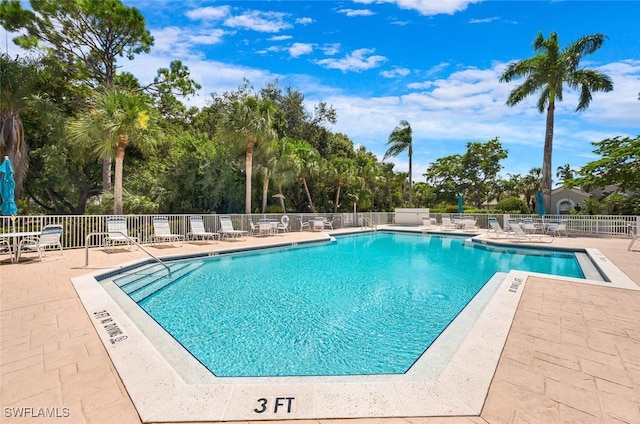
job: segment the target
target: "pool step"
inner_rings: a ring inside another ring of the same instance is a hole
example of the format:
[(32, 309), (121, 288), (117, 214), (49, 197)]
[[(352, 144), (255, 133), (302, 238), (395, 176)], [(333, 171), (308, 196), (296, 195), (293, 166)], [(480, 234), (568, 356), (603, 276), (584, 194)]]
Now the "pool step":
[(202, 266), (204, 262), (203, 261), (173, 264), (170, 265), (171, 271), (170, 277), (165, 268), (161, 266), (159, 269), (154, 266), (145, 268), (147, 275), (140, 275), (139, 271), (135, 276), (125, 281), (120, 281), (126, 279), (121, 279), (116, 282), (134, 301), (139, 302), (154, 293), (178, 280)]
[(578, 262), (581, 268), (586, 279), (598, 281), (605, 281), (600, 272), (596, 267), (592, 261), (587, 253), (577, 252), (576, 251), (575, 255)]

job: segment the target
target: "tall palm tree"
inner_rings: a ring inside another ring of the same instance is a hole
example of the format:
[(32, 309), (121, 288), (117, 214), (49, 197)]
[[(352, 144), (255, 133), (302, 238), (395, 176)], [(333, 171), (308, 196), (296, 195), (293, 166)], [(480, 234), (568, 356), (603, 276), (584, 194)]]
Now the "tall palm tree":
[(351, 159), (342, 157), (334, 157), (327, 163), (327, 173), (331, 181), (335, 184), (336, 188), (334, 203), (333, 212), (337, 213), (340, 202), (341, 188), (350, 183), (354, 176), (354, 164)]
[(220, 123), (220, 136), (244, 148), (245, 154), (245, 214), (251, 214), (252, 172), (253, 155), (256, 145), (276, 138), (277, 134), (272, 127), (272, 119), (275, 108), (274, 104), (268, 99), (264, 99), (256, 95), (246, 95), (237, 99), (232, 99), (223, 107)]
[(152, 109), (147, 100), (143, 95), (116, 88), (95, 91), (91, 107), (69, 122), (67, 129), (71, 140), (77, 142), (91, 145), (94, 149), (99, 158), (110, 158), (115, 160), (114, 189), (114, 214), (123, 214), (123, 167), (126, 148), (134, 144), (142, 154), (147, 154), (155, 150), (159, 136)]
[(296, 141), (291, 146), (292, 160), (298, 176), (302, 180), (305, 190), (311, 211), (315, 213), (315, 208), (310, 193), (307, 182), (307, 177), (310, 176), (317, 175), (320, 168), (319, 164), (321, 158), (318, 152), (307, 141)]
[(555, 102), (563, 100), (563, 87), (565, 83), (572, 89), (580, 91), (579, 100), (576, 111), (581, 111), (587, 109), (592, 98), (592, 92), (597, 91), (608, 92), (613, 89), (613, 83), (609, 76), (596, 70), (578, 68), (580, 60), (585, 56), (596, 52), (604, 43), (606, 36), (600, 33), (582, 37), (564, 49), (560, 48), (556, 32), (552, 32), (546, 40), (540, 32), (532, 44), (537, 55), (520, 61), (509, 64), (500, 78), (500, 82), (509, 82), (518, 77), (524, 77), (525, 81), (511, 92), (506, 104), (513, 107), (530, 95), (540, 92), (537, 107), (542, 114), (547, 107), (545, 139), (543, 157), (542, 190), (546, 210), (550, 210), (551, 188), (551, 171)]
[(409, 207), (412, 207), (412, 156), (413, 152), (412, 143), (412, 130), (410, 125), (406, 120), (402, 120), (394, 129), (389, 136), (387, 144), (389, 145), (388, 149), (385, 154), (383, 160), (387, 160), (388, 158), (395, 157), (406, 150), (408, 150), (409, 164)]

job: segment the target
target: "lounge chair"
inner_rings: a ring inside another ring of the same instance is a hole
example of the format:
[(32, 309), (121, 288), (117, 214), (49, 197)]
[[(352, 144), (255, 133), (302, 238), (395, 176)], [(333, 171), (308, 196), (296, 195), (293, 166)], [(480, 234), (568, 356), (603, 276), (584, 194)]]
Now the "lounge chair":
[(219, 220), (220, 222), (220, 227), (221, 227), (219, 231), (220, 235), (220, 239), (237, 239), (246, 238), (248, 234), (248, 231), (240, 230), (234, 230), (232, 222), (230, 216), (220, 216)]
[(153, 217), (153, 223), (154, 233), (151, 239), (152, 244), (166, 242), (180, 242), (180, 246), (185, 239), (185, 236), (181, 234), (176, 234), (172, 233), (169, 224), (168, 218), (160, 217)]
[(63, 249), (61, 245), (62, 225), (47, 225), (42, 230), (39, 236), (33, 237), (28, 237), (21, 240), (18, 246), (16, 254), (16, 262), (19, 262), (22, 252), (26, 250), (29, 251), (37, 251), (41, 262), (44, 262), (45, 250), (48, 248), (58, 248), (61, 254), (61, 258), (65, 257)]
[(107, 230), (109, 234), (105, 237), (104, 242), (105, 249), (109, 251), (117, 244), (126, 244), (130, 249), (132, 245), (137, 247), (138, 237), (129, 236), (126, 219), (123, 217), (115, 217), (113, 218), (108, 218), (106, 223), (107, 225)]
[(467, 231), (474, 231), (478, 228), (476, 225), (476, 220), (473, 218), (466, 218), (462, 220), (464, 230)]
[(633, 228), (630, 224), (629, 226), (629, 233), (631, 237), (631, 240), (628, 246), (627, 250), (630, 251), (633, 245), (636, 240), (640, 239), (640, 235), (637, 230), (634, 234), (633, 229)]
[(421, 230), (423, 232), (428, 231), (433, 229), (433, 223), (431, 218), (427, 217), (423, 217), (422, 219), (422, 223)]
[(545, 234), (540, 234), (526, 233), (519, 224), (511, 223), (511, 229), (513, 232), (516, 240), (520, 240), (533, 241), (540, 242), (544, 240), (549, 240), (549, 242), (553, 242), (553, 237)]
[(187, 233), (187, 240), (201, 240), (203, 241), (208, 240), (212, 240), (217, 241), (219, 237), (219, 234), (214, 232), (207, 232), (205, 228), (203, 218), (198, 218), (190, 217), (191, 232)]
[(445, 217), (444, 215), (441, 219), (441, 229), (444, 230), (453, 230), (457, 228), (456, 224), (452, 221), (450, 217)]
[(487, 232), (487, 235), (491, 236), (491, 234), (495, 234), (496, 239), (497, 238), (509, 238), (513, 236), (513, 233), (511, 232), (504, 231), (500, 225), (497, 221), (498, 220), (489, 220), (490, 228)]

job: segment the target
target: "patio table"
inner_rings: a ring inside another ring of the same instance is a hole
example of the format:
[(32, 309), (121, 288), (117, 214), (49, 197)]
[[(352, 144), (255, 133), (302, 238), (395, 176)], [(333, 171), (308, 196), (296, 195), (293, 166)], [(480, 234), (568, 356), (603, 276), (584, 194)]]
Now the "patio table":
[(17, 252), (17, 247), (20, 239), (26, 237), (31, 237), (36, 236), (42, 233), (39, 231), (30, 231), (28, 232), (0, 233), (0, 238), (6, 239), (10, 239), (13, 243), (10, 243), (10, 258), (12, 263), (15, 263), (15, 260)]

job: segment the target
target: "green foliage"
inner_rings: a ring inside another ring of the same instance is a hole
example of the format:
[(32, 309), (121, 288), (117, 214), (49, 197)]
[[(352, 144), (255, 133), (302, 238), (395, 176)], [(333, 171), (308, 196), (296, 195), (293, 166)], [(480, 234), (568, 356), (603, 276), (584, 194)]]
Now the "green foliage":
[(578, 171), (579, 177), (572, 180), (572, 184), (581, 185), (587, 190), (598, 187), (603, 188), (613, 185), (623, 192), (625, 191), (640, 192), (640, 134), (634, 138), (626, 137), (615, 137), (592, 143), (596, 147), (594, 152), (602, 158), (588, 163)]
[(510, 198), (504, 198), (497, 202), (495, 209), (496, 211), (504, 213), (519, 213), (524, 214), (531, 213), (531, 210), (523, 200), (518, 198), (508, 197)]

